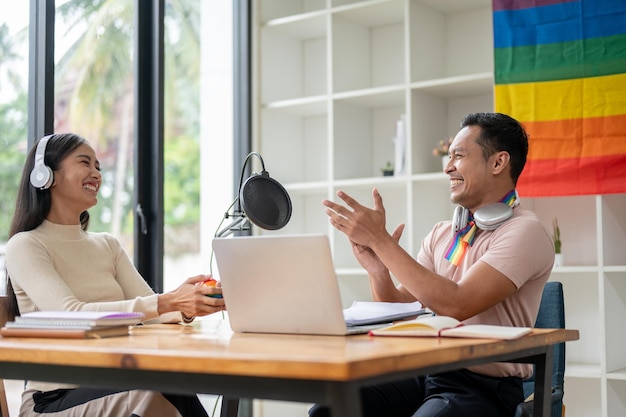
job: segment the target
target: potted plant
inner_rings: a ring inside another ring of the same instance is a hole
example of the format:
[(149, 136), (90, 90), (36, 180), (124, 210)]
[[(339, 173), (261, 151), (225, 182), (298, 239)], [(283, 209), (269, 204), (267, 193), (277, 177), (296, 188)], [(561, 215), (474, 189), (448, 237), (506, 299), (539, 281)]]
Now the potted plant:
[(383, 176), (393, 176), (394, 174), (394, 166), (389, 160), (386, 165), (382, 168), (381, 169)]
[(441, 157), (442, 161), (442, 167), (445, 171), (446, 166), (449, 161), (449, 148), (454, 138), (450, 137), (445, 139), (440, 140), (437, 145), (432, 152), (434, 156)]
[(560, 236), (560, 229), (558, 224), (558, 220), (554, 217), (552, 227), (553, 225), (552, 239), (553, 239), (555, 254), (555, 261), (554, 266), (557, 267), (562, 266), (562, 261), (561, 246), (562, 244)]

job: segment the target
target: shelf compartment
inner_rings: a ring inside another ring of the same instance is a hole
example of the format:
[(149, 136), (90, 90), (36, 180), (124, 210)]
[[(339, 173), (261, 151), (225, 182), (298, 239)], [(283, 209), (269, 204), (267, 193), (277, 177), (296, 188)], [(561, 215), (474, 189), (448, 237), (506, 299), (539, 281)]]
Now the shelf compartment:
[(604, 259), (603, 264), (613, 266), (626, 264), (626, 210), (623, 209), (626, 207), (626, 194), (613, 194), (600, 196), (601, 212), (602, 238)]
[(325, 208), (322, 204), (322, 200), (328, 197), (326, 192), (319, 192), (303, 193), (289, 192), (290, 197), (292, 204), (292, 214), (290, 219), (286, 226), (279, 230), (271, 231), (267, 231), (259, 230), (258, 234), (278, 234), (282, 235), (299, 234), (328, 234), (329, 228), (328, 217), (325, 213)]
[(566, 362), (583, 363), (600, 369), (602, 363), (603, 339), (603, 330), (601, 325), (600, 296), (598, 285), (598, 277), (596, 273), (584, 273), (580, 272), (572, 275), (562, 274), (552, 276), (549, 280), (560, 281), (563, 285), (565, 307), (566, 328), (579, 330), (580, 340), (566, 343)]
[(412, 146), (411, 159), (412, 173), (417, 174), (432, 172), (443, 172), (441, 158), (433, 155), (432, 150), (440, 141), (456, 135), (460, 129), (460, 123), (467, 114), (475, 112), (486, 112), (493, 111), (493, 98), (491, 92), (474, 96), (460, 97), (449, 97), (437, 95), (420, 89), (411, 91), (411, 100), (410, 105), (412, 118), (411, 130)]
[(626, 367), (626, 355), (624, 355), (624, 346), (626, 346), (626, 334), (624, 331), (624, 317), (626, 317), (626, 272), (620, 273), (604, 273), (604, 293), (605, 312), (606, 362), (606, 372), (612, 372)]
[(606, 415), (601, 413), (602, 407), (602, 385), (600, 380), (581, 378), (566, 378), (564, 388), (564, 394), (563, 403), (565, 404), (567, 417), (580, 417), (599, 416)]
[(573, 196), (554, 198), (547, 197), (537, 198), (525, 198), (521, 189), (520, 196), (522, 205), (533, 210), (539, 217), (547, 230), (551, 235), (553, 219), (557, 218), (560, 229), (562, 245), (563, 266), (598, 266), (598, 232), (596, 224), (597, 205), (595, 196)]
[(432, 229), (437, 222), (447, 220), (451, 220), (455, 206), (450, 200), (449, 181), (445, 178), (432, 181), (419, 181), (412, 184), (412, 208), (411, 216), (413, 216), (412, 223), (412, 231), (411, 236), (413, 237), (412, 248), (412, 255), (415, 257), (420, 249), (422, 241)]
[(347, 7), (332, 14), (332, 83), (334, 92), (349, 91), (391, 85), (406, 84), (404, 12), (403, 1), (395, 0), (380, 2), (363, 2), (354, 7)]
[(261, 111), (259, 152), (263, 155), (268, 171), (282, 183), (292, 183), (308, 181), (318, 182), (328, 180), (328, 158), (326, 157), (328, 144), (328, 118), (324, 108), (310, 107), (323, 111), (319, 113), (309, 113), (299, 114), (291, 108), (285, 109), (270, 109), (266, 108)]
[(492, 15), (490, 2), (481, 2), (484, 6), (467, 9), (455, 9), (440, 7), (434, 2), (426, 2), (422, 0), (412, 0), (409, 9), (410, 32), (411, 82), (421, 81), (445, 77), (491, 72), (494, 65), (492, 48), (477, 48), (476, 45), (493, 45)]
[(607, 416), (622, 416), (626, 415), (626, 381), (622, 380), (609, 380), (607, 383)]
[(282, 24), (273, 24), (262, 27), (260, 33), (259, 69), (261, 97), (262, 103), (306, 97), (324, 95), (328, 93), (327, 84), (327, 43), (326, 15), (317, 15), (316, 16), (298, 21), (292, 21)]
[(381, 175), (381, 169), (389, 161), (393, 162), (395, 158), (394, 139), (396, 135), (396, 125), (399, 119), (406, 113), (405, 96), (403, 91), (393, 91), (373, 95), (350, 97), (333, 101), (333, 117), (334, 123), (333, 132), (334, 154), (333, 176), (335, 180), (365, 177), (377, 177)]
[(367, 274), (360, 276), (349, 276), (341, 275), (337, 277), (343, 308), (348, 308), (352, 304), (354, 300), (365, 301), (372, 301), (371, 292), (369, 288), (369, 283)]

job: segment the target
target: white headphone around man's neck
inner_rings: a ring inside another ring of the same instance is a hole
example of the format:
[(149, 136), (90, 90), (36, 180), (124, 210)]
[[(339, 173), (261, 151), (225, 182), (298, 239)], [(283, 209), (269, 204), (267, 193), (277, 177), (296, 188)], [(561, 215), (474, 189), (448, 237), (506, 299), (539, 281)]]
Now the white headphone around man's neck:
[[(515, 199), (511, 205), (501, 202), (497, 202), (491, 203), (480, 208), (473, 214), (473, 219), (477, 227), (482, 230), (495, 230), (513, 216), (513, 208), (520, 204), (520, 199), (516, 189), (515, 191)], [(468, 209), (458, 205), (455, 209), (452, 222), (452, 233), (455, 234), (459, 231), (464, 229), (468, 224), (470, 213)]]

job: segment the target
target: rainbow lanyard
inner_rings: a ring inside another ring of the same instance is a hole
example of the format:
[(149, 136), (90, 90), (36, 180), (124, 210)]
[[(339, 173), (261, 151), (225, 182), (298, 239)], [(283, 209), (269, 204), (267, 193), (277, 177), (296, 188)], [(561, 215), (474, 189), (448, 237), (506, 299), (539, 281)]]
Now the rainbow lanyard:
[[(453, 265), (458, 266), (464, 257), (469, 247), (473, 245), (478, 228), (473, 219), (473, 214), (469, 212), (468, 220), (468, 224), (454, 235), (453, 239), (445, 255), (445, 259), (451, 262)], [(516, 195), (515, 190), (511, 190), (500, 202), (507, 204), (512, 207), (516, 200)]]

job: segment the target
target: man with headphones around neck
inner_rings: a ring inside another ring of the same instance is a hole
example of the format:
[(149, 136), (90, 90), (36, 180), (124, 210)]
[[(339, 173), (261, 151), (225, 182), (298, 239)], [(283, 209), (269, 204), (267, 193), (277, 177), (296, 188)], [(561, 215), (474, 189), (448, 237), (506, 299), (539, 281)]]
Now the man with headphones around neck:
[[(476, 113), (465, 116), (450, 148), (450, 160), (444, 171), (449, 176), (451, 199), (458, 206), (453, 219), (437, 223), (423, 241), (416, 260), (398, 244), (405, 225), (399, 225), (391, 234), (387, 232), (383, 200), (377, 189), (373, 189), (373, 208), (365, 207), (341, 190), (336, 194), (345, 204), (327, 200), (323, 202), (332, 225), (347, 236), (358, 261), (368, 272), (372, 294), (376, 301), (409, 302), (418, 300), (436, 314), (455, 317), (467, 324), (487, 324), (532, 327), (537, 315), (543, 288), (550, 275), (554, 259), (554, 251), (550, 236), (534, 213), (522, 207), (515, 188), (526, 161), (528, 150), (528, 136), (519, 122), (509, 116), (498, 113)], [(493, 363), (456, 371), (414, 378), (363, 388), (362, 403), (365, 416), (461, 417), (466, 416), (496, 417), (513, 416), (517, 405), (523, 401), (522, 380), (532, 375), (532, 366), (527, 364)], [(329, 409), (315, 404), (308, 413), (313, 417), (329, 416)]]

